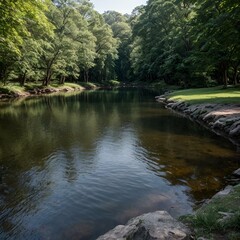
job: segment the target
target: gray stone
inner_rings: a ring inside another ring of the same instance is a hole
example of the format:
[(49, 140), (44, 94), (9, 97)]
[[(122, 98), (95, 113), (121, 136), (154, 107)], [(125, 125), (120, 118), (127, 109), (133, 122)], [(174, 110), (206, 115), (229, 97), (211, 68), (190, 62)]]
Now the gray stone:
[(218, 117), (218, 121), (217, 119), (213, 124), (213, 128), (218, 128), (220, 129), (224, 128), (225, 124), (226, 126), (226, 119), (224, 115), (223, 117), (219, 118)]
[(214, 195), (212, 199), (226, 196), (231, 192), (232, 192), (233, 188), (233, 186), (229, 186), (231, 185), (228, 186), (223, 190)]
[(240, 136), (240, 126), (239, 124), (236, 128), (232, 129), (229, 133), (231, 137), (233, 137)]
[(165, 106), (168, 108), (172, 108), (172, 107), (174, 103), (169, 103)]
[(178, 107), (180, 106), (184, 103), (181, 101), (178, 102), (176, 102), (171, 104), (171, 108), (176, 109), (180, 108)]
[(240, 168), (238, 169), (237, 170), (233, 172), (233, 175), (240, 177)]
[(240, 120), (239, 120), (235, 122), (231, 125), (230, 130), (232, 130), (236, 128), (236, 127), (240, 125)]
[(173, 218), (165, 211), (156, 211), (156, 212), (144, 214), (138, 217), (132, 219), (125, 225), (120, 225), (115, 228), (104, 235), (96, 239), (99, 240), (130, 240), (128, 239), (135, 240), (166, 240), (164, 239), (172, 240), (179, 239), (177, 240), (186, 239), (191, 239), (191, 233), (189, 229), (184, 225)]

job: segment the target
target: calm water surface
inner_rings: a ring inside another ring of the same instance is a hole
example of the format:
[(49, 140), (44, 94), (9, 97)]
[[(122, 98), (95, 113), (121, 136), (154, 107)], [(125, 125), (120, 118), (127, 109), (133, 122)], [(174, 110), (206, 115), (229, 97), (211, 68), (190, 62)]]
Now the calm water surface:
[(154, 102), (154, 95), (144, 90), (115, 90), (106, 91), (85, 92), (68, 96), (50, 96), (17, 101), (0, 104), (0, 239), (94, 239), (118, 224), (123, 224), (132, 217), (146, 212), (158, 210), (166, 210), (176, 217), (182, 214), (191, 213), (198, 203), (212, 195), (227, 184), (227, 179), (233, 170), (239, 167), (239, 155), (231, 144), (223, 139), (212, 134), (201, 127), (165, 109), (158, 103)]

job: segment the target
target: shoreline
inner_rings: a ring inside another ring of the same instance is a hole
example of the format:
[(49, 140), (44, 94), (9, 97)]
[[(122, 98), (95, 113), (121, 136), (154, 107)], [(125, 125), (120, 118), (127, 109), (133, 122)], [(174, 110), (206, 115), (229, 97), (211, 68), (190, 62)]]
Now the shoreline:
[(86, 90), (88, 89), (79, 85), (78, 87), (74, 86), (74, 87), (67, 86), (53, 87), (52, 86), (41, 88), (43, 87), (36, 87), (32, 89), (23, 91), (19, 91), (7, 93), (1, 93), (0, 91), (0, 101), (12, 100), (20, 98), (30, 97), (39, 96), (49, 95), (57, 93), (79, 92)]
[(240, 104), (216, 103), (208, 103), (190, 104), (184, 101), (180, 101), (174, 100), (165, 95), (155, 97), (156, 101), (165, 105), (166, 108), (171, 110), (199, 124), (214, 133), (227, 139), (237, 146), (237, 149), (240, 150)]
[(88, 90), (108, 89), (112, 89), (122, 87), (127, 87), (125, 86), (101, 85), (89, 82), (87, 83), (78, 84), (76, 83), (66, 83), (63, 85), (59, 85), (55, 86), (51, 85), (47, 86), (43, 86), (39, 85), (35, 86), (31, 86), (26, 85), (22, 87), (18, 87), (21, 89), (14, 89), (14, 90), (6, 88), (2, 88), (2, 90), (0, 86), (0, 102), (3, 101), (12, 100), (22, 98), (30, 97), (43, 96), (55, 94), (59, 93), (63, 93), (80, 92)]

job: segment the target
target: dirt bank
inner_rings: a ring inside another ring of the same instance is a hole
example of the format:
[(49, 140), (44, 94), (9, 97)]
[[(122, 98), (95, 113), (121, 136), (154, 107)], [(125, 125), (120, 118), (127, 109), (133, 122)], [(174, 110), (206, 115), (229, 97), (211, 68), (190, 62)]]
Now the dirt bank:
[(79, 85), (80, 86), (69, 86), (51, 87), (38, 87), (27, 89), (26, 89), (19, 91), (10, 91), (3, 93), (5, 92), (0, 92), (0, 100), (12, 99), (16, 98), (32, 96), (36, 96), (50, 94), (56, 93), (67, 92), (81, 91), (87, 89), (83, 87)]

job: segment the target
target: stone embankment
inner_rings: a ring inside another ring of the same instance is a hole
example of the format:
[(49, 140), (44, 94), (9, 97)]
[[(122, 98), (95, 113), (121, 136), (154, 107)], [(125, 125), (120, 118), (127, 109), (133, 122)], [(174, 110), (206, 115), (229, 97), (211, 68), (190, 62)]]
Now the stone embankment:
[(218, 134), (226, 137), (230, 139), (231, 141), (239, 146), (240, 144), (240, 104), (226, 104), (210, 103), (194, 104), (190, 104), (186, 102), (180, 101), (176, 101), (169, 99), (165, 96), (155, 97), (157, 101), (165, 104), (166, 108), (174, 110), (184, 115), (206, 127), (212, 131)]

